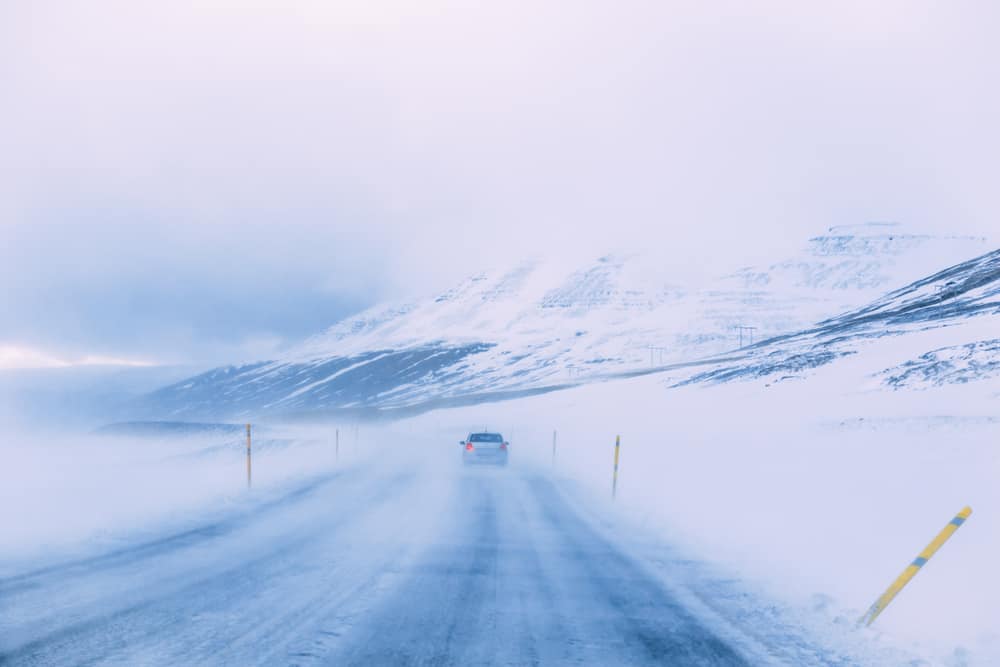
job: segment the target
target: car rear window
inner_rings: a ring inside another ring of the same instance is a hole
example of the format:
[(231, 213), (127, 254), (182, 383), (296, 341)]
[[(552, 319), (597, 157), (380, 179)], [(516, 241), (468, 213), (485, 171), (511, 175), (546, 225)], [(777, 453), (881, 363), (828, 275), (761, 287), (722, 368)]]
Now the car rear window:
[(503, 442), (503, 438), (500, 434), (492, 433), (475, 433), (470, 435), (469, 441), (474, 442), (497, 443)]

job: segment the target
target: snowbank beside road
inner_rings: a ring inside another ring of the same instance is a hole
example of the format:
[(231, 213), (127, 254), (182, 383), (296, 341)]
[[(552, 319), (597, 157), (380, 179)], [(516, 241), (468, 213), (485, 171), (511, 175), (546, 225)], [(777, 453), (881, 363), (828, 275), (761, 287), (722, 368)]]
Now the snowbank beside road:
[[(895, 390), (884, 386), (878, 372), (980, 331), (978, 325), (911, 333), (868, 342), (851, 356), (800, 377), (667, 388), (677, 380), (660, 375), (603, 383), (514, 401), (436, 411), (388, 425), (362, 425), (360, 434), (341, 424), (340, 459), (334, 460), (335, 425), (258, 430), (255, 436), (254, 497), (279, 492), (284, 484), (340, 466), (394, 461), (408, 455), (456, 466), (461, 438), (470, 430), (501, 430), (511, 443), (512, 464), (550, 469), (570, 487), (582, 486), (623, 525), (653, 534), (660, 541), (741, 580), (727, 589), (752, 591), (741, 604), (756, 605), (769, 597), (783, 601), (796, 623), (821, 633), (829, 629), (831, 641), (892, 649), (918, 652), (934, 665), (1000, 665), (1000, 633), (995, 628), (1000, 579), (992, 574), (1000, 553), (996, 518), (1000, 511), (1000, 417), (995, 411), (998, 388), (990, 375), (966, 384)], [(7, 438), (0, 452), (7, 464), (0, 471), (0, 563), (75, 549), (97, 550), (120, 538), (214, 512), (233, 511), (246, 503), (243, 438), (213, 435), (178, 438)], [(855, 630), (854, 621), (962, 506), (973, 506), (973, 516), (868, 631)], [(609, 504), (613, 447), (616, 434), (623, 436), (617, 503)], [(748, 609), (757, 623), (772, 619), (770, 610)], [(558, 430), (556, 460), (552, 462), (552, 430)], [(869, 664), (898, 664), (898, 659), (876, 659)]]
[(870, 630), (849, 635), (863, 641), (913, 648), (936, 664), (989, 665), (1000, 662), (1000, 636), (995, 626), (1000, 579), (992, 574), (1000, 555), (996, 518), (1000, 512), (1000, 420), (992, 416), (994, 400), (986, 383), (938, 388), (919, 393), (881, 390), (866, 374), (872, 360), (885, 357), (885, 350), (875, 349), (821, 370), (807, 380), (792, 380), (765, 387), (758, 382), (664, 390), (662, 378), (650, 377), (597, 385), (518, 401), (431, 413), (412, 421), (413, 430), (441, 433), (441, 439), (483, 423), (510, 432), (514, 464), (551, 466), (552, 432), (558, 430), (555, 473), (582, 481), (609, 501), (614, 437), (623, 435), (617, 511), (624, 520), (641, 524), (699, 557), (715, 562), (803, 612), (803, 622), (847, 629), (958, 510), (968, 503), (975, 510), (971, 519), (926, 567)]
[(180, 435), (167, 428), (161, 435), (130, 435), (114, 436), (91, 434), (9, 435), (0, 446), (0, 553), (0, 572), (28, 561), (36, 561), (111, 548), (124, 539), (160, 534), (172, 526), (182, 526), (205, 516), (235, 511), (280, 490), (290, 482), (360, 463), (367, 455), (363, 440), (357, 440), (352, 432), (343, 436), (338, 460), (335, 456), (334, 429), (264, 429), (253, 431), (253, 497), (246, 494), (245, 437), (239, 434)]

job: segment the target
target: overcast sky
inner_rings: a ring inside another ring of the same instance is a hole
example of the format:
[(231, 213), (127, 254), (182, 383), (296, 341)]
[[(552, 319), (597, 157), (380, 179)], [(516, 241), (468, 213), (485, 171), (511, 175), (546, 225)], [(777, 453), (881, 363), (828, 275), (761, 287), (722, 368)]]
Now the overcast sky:
[(1000, 141), (998, 13), (993, 2), (686, 2), (285, 0), (281, 2), (178, 0), (0, 2), (0, 280), (0, 366), (17, 358), (207, 363), (263, 357), (375, 301), (434, 290), (488, 262), (513, 262), (523, 255), (653, 249), (677, 275), (727, 268), (770, 253), (777, 258), (826, 226), (881, 219), (994, 236), (1000, 207), (996, 178)]

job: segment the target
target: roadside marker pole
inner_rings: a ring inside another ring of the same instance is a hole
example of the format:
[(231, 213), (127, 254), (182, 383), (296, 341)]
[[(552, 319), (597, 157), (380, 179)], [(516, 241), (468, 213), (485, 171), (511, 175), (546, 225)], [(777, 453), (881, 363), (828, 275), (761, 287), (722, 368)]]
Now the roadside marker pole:
[(251, 488), (252, 481), (251, 470), (251, 424), (247, 423), (246, 426), (246, 458), (247, 480), (247, 489)]
[(913, 578), (916, 574), (939, 549), (957, 530), (972, 513), (972, 508), (967, 506), (959, 512), (890, 586), (875, 602), (865, 614), (859, 619), (859, 623), (869, 627), (892, 601), (896, 596)]
[(555, 468), (556, 456), (557, 433), (554, 429), (553, 433), (552, 446), (552, 467)]
[(335, 434), (335, 463), (339, 462), (339, 428), (337, 428)]
[(616, 497), (619, 462), (620, 446), (620, 435), (616, 436), (614, 459), (612, 494), (613, 501)]

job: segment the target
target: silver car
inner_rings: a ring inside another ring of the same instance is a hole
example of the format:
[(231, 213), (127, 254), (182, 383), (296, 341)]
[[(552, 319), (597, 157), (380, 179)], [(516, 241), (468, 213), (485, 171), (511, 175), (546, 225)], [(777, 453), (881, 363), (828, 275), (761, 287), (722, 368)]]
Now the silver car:
[(459, 443), (463, 446), (463, 464), (490, 464), (506, 466), (509, 458), (509, 444), (500, 433), (481, 432), (477, 433), (470, 433), (468, 437)]

